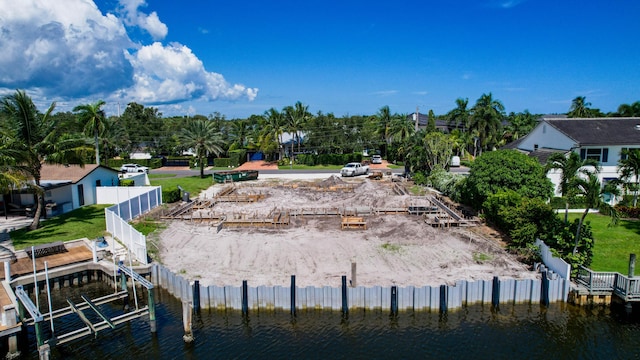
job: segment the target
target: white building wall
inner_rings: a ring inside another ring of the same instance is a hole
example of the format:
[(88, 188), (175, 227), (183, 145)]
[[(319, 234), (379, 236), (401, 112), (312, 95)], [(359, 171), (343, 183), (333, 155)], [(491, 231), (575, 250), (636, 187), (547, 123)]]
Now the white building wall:
[(543, 120), (532, 130), (518, 146), (519, 149), (529, 151), (534, 151), (536, 144), (539, 148), (558, 149), (569, 150), (576, 146), (574, 141), (545, 122)]
[(80, 207), (80, 202), (78, 189), (78, 185), (83, 185), (84, 197), (84, 205), (90, 205), (97, 204), (96, 184), (99, 179), (101, 187), (118, 187), (118, 172), (106, 168), (98, 167), (85, 177), (73, 185), (73, 192), (72, 190), (74, 209)]

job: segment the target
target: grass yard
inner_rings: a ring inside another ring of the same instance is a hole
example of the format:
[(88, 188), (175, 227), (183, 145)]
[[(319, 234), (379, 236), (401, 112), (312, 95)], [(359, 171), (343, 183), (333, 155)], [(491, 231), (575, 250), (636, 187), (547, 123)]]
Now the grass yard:
[(200, 176), (179, 177), (173, 177), (176, 175), (170, 176), (165, 175), (163, 178), (150, 178), (151, 186), (161, 186), (165, 189), (174, 189), (178, 186), (182, 187), (185, 191), (189, 192), (193, 196), (197, 196), (202, 190), (206, 189), (214, 184), (213, 181), (212, 175), (205, 175), (205, 178), (200, 178)]
[[(609, 227), (610, 217), (594, 213), (588, 215), (585, 220), (591, 223), (592, 230), (595, 241), (593, 262), (592, 260), (591, 269), (595, 271), (615, 271), (626, 275), (628, 272), (629, 254), (633, 253), (640, 254), (640, 221), (636, 220), (620, 220), (617, 226)], [(582, 214), (574, 213), (570, 213), (569, 216), (570, 221), (579, 218)], [(562, 211), (559, 216), (565, 216)]]
[(17, 250), (41, 244), (57, 241), (65, 241), (74, 240), (82, 238), (94, 239), (100, 236), (103, 236), (106, 228), (104, 209), (110, 205), (94, 205), (83, 207), (62, 215), (40, 222), (40, 228), (29, 232), (28, 229), (21, 229), (11, 232), (10, 235), (14, 246)]

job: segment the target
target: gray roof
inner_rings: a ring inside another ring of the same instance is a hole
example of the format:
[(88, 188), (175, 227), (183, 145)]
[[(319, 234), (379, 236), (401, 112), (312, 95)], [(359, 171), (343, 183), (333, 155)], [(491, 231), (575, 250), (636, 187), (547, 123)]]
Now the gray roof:
[(631, 118), (569, 118), (565, 119), (551, 118), (543, 118), (544, 121), (575, 141), (580, 146), (609, 145), (635, 145), (640, 144), (640, 117), (635, 117)]

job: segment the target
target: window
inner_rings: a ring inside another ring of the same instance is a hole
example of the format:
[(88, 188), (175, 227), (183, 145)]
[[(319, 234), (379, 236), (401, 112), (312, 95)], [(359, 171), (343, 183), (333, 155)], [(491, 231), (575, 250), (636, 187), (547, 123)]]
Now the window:
[(96, 179), (95, 185), (96, 183), (96, 187), (100, 187), (101, 185), (101, 181), (99, 178), (97, 181)]
[(640, 148), (622, 148), (622, 150), (620, 154), (620, 159), (624, 160), (627, 159), (628, 156), (627, 155), (625, 152), (625, 150), (630, 151), (636, 151), (640, 150)]
[(601, 163), (606, 163), (608, 160), (608, 148), (592, 148), (584, 149), (584, 148), (580, 150), (580, 155), (581, 159), (592, 159), (597, 161)]

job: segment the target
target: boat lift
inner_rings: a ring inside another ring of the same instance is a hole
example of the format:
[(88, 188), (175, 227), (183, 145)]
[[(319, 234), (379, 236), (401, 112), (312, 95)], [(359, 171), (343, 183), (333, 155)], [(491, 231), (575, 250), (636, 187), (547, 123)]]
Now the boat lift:
[[(67, 299), (68, 307), (55, 310), (43, 315), (25, 291), (22, 285), (16, 287), (15, 294), (18, 301), (20, 317), (25, 324), (35, 326), (36, 337), (39, 350), (58, 344), (63, 344), (92, 334), (97, 337), (98, 332), (135, 319), (149, 314), (151, 332), (156, 332), (155, 302), (153, 291), (154, 285), (132, 269), (119, 264), (118, 269), (121, 276), (122, 291), (92, 300), (86, 295), (81, 295), (83, 302), (76, 304), (71, 299)], [(148, 305), (139, 308), (136, 300), (136, 309), (115, 317), (110, 318), (97, 307), (104, 304), (123, 298), (126, 305), (129, 297), (126, 281), (126, 275), (132, 279), (134, 294), (136, 282), (145, 287), (148, 293)], [(43, 321), (63, 317), (74, 312), (86, 326), (62, 335), (56, 336), (52, 326), (52, 338), (47, 341), (43, 339), (42, 326)], [(83, 312), (88, 309), (92, 310), (103, 320), (93, 324)], [(26, 311), (31, 318), (27, 318)]]

